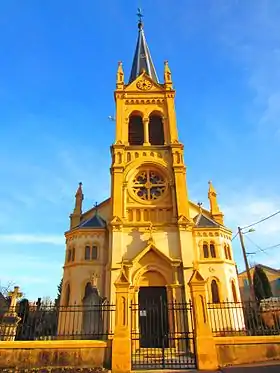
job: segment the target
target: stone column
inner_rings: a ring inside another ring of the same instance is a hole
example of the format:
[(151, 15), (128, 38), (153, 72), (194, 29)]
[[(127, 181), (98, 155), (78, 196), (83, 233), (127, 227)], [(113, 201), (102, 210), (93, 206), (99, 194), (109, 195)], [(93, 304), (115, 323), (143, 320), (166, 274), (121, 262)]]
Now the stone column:
[(112, 344), (112, 373), (129, 373), (131, 370), (131, 338), (130, 331), (129, 298), (130, 300), (129, 293), (130, 284), (126, 275), (123, 266), (121, 272), (118, 278), (115, 283), (116, 293), (116, 310), (115, 329)]
[(21, 319), (17, 314), (16, 311), (16, 307), (17, 299), (21, 297), (22, 297), (22, 293), (19, 292), (19, 288), (20, 287), (16, 286), (13, 291), (8, 294), (11, 297), (11, 301), (9, 309), (4, 315), (0, 326), (0, 340), (5, 341), (14, 341), (16, 334), (18, 324)]
[(143, 118), (144, 134), (144, 144), (142, 145), (147, 146), (145, 145), (150, 145), (149, 138), (149, 118)]
[(190, 286), (192, 303), (193, 307), (194, 325), (195, 349), (196, 353), (197, 367), (200, 370), (218, 370), (218, 361), (215, 343), (212, 332), (208, 317), (207, 305), (206, 300), (206, 290), (205, 281), (198, 271), (195, 269), (189, 282), (189, 286)]

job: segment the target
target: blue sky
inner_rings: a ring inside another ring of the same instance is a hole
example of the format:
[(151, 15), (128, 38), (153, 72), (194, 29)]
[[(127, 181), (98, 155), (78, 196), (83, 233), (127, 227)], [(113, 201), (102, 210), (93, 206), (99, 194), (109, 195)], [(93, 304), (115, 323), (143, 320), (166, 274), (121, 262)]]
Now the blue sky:
[[(136, 8), (141, 4), (145, 14), (145, 33), (158, 74), (162, 77), (164, 60), (168, 59), (177, 93), (176, 106), (180, 139), (185, 145), (185, 157), (190, 198), (195, 202), (202, 201), (207, 207), (207, 181), (211, 179), (219, 194), (219, 199), (227, 223), (235, 234), (237, 225), (246, 225), (280, 209), (280, 176), (279, 172), (280, 150), (280, 2), (273, 0), (169, 0), (121, 0), (83, 1), (65, 0), (47, 2), (11, 0), (1, 3), (0, 20), (1, 59), (0, 64), (0, 166), (1, 172), (0, 195), (0, 278), (2, 286), (10, 281), (19, 285), (29, 299), (47, 296), (54, 297), (61, 276), (65, 250), (63, 233), (68, 229), (74, 194), (79, 180), (84, 183), (85, 209), (109, 196), (110, 184), (109, 170), (110, 158), (109, 148), (114, 139), (114, 123), (106, 119), (115, 113), (113, 95), (117, 63), (121, 59), (128, 79), (137, 37)], [(280, 215), (259, 226), (249, 237), (262, 248), (280, 243)], [(277, 249), (250, 256), (251, 263), (260, 262), (280, 268), (280, 257)], [(235, 238), (234, 249), (239, 268), (243, 269), (239, 243)], [(258, 250), (250, 241), (245, 240), (249, 252)]]

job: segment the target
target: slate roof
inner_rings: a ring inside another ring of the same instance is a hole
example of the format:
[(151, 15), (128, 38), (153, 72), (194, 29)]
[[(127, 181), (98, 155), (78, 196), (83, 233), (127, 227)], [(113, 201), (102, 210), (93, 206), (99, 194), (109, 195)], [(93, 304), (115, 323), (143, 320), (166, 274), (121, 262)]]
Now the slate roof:
[(158, 78), (156, 72), (146, 40), (143, 28), (143, 23), (139, 21), (138, 27), (139, 31), (137, 43), (133, 61), (129, 82), (130, 83), (136, 79), (140, 75), (144, 69), (147, 74), (156, 82), (158, 83)]
[(201, 213), (194, 217), (195, 226), (198, 227), (211, 227), (215, 228), (220, 226), (219, 224), (210, 218)]
[(87, 220), (83, 222), (79, 225), (79, 228), (105, 228), (106, 226), (106, 222), (97, 214), (94, 215), (94, 216)]

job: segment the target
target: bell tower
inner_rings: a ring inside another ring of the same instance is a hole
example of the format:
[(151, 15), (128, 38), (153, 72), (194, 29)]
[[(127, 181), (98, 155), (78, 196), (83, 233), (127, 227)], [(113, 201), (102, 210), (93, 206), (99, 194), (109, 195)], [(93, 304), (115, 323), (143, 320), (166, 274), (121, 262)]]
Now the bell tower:
[[(184, 148), (178, 137), (175, 108), (175, 91), (173, 87), (171, 71), (167, 61), (164, 64), (164, 75), (162, 83), (158, 78), (145, 37), (142, 19), (140, 18), (138, 25), (138, 37), (130, 75), (127, 84), (125, 79), (122, 62), (118, 63), (115, 94), (116, 112), (116, 128), (115, 141), (111, 148), (112, 163), (111, 168), (111, 205), (112, 209), (111, 232), (111, 269), (119, 267), (122, 260), (129, 260), (138, 253), (143, 245), (143, 239), (149, 226), (153, 226), (155, 231), (154, 236), (161, 232), (180, 235), (179, 225), (186, 227), (191, 225), (186, 178), (186, 167), (184, 163), (183, 152)], [(172, 254), (176, 259), (181, 260), (183, 255), (180, 248), (180, 239), (176, 238)], [(135, 230), (141, 236), (137, 242)], [(166, 248), (170, 255), (170, 249)]]

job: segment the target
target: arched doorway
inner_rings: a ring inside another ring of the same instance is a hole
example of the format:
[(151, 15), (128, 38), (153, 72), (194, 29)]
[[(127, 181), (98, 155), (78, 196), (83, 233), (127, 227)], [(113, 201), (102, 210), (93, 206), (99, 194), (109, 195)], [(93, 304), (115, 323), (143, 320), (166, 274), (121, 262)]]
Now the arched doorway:
[(148, 271), (141, 276), (140, 281), (140, 286), (138, 296), (139, 311), (140, 347), (153, 348), (161, 348), (168, 347), (168, 339), (167, 337), (169, 328), (166, 281), (162, 274), (156, 271)]

